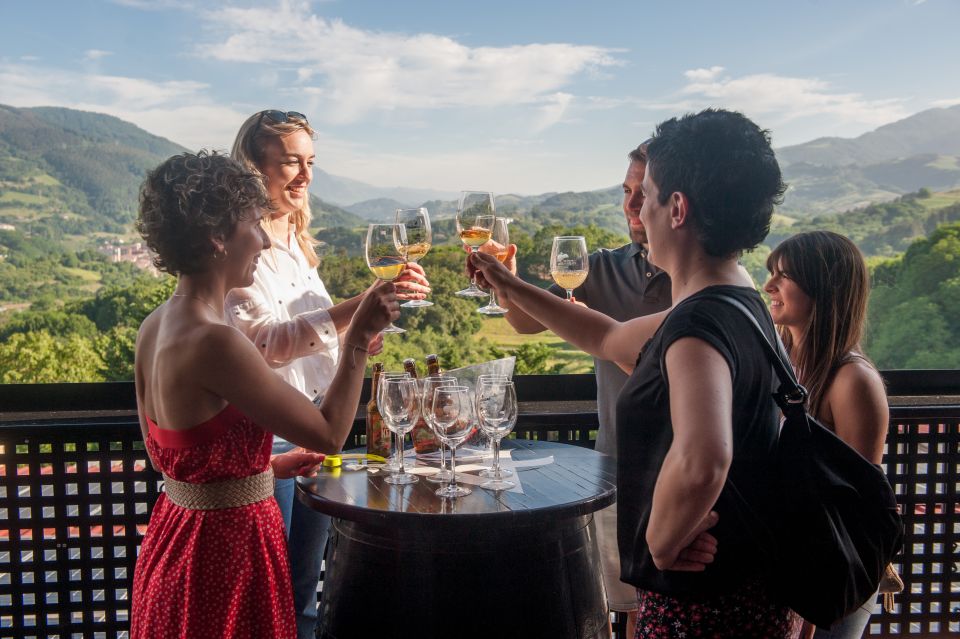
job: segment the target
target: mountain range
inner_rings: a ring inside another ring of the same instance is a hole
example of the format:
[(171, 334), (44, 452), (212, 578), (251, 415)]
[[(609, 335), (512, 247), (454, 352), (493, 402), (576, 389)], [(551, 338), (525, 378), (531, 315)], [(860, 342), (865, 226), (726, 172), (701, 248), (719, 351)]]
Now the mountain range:
[[(168, 156), (187, 150), (183, 147), (112, 116), (55, 107), (16, 108), (0, 105), (0, 224), (28, 225), (37, 233), (83, 235), (98, 232), (129, 234), (136, 210), (138, 189), (145, 173)], [(789, 188), (780, 212), (797, 219), (838, 212), (892, 199), (925, 186), (935, 191), (960, 187), (960, 105), (953, 107), (927, 110), (854, 138), (823, 138), (776, 150)], [(359, 226), (369, 219), (386, 218), (395, 208), (425, 205), (438, 220), (454, 214), (456, 194), (437, 190), (374, 186), (316, 169), (311, 187), (315, 227)], [(511, 216), (528, 218), (531, 223), (569, 220), (593, 223), (621, 232), (620, 187), (614, 186), (592, 191), (498, 196), (498, 208)]]

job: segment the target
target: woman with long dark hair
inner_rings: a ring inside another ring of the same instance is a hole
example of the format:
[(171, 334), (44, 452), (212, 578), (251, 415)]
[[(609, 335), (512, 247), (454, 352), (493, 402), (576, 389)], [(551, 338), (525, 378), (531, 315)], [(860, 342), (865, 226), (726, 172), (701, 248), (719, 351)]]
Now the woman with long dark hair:
[[(889, 414), (884, 384), (874, 365), (863, 353), (860, 343), (865, 325), (869, 292), (869, 275), (862, 255), (852, 241), (841, 235), (824, 230), (793, 235), (776, 247), (767, 258), (767, 268), (771, 275), (764, 287), (771, 299), (770, 310), (797, 373), (799, 382), (809, 391), (808, 411), (871, 462), (880, 464), (887, 433)], [(816, 629), (816, 639), (848, 639), (861, 637), (875, 605), (875, 597), (828, 629)]]

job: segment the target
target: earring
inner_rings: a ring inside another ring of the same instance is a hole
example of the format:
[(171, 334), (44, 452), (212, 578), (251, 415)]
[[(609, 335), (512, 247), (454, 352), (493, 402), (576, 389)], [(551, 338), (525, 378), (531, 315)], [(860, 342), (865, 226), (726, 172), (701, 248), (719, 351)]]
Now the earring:
[(213, 256), (214, 261), (219, 261), (227, 258), (227, 251), (225, 248), (221, 251), (214, 251)]

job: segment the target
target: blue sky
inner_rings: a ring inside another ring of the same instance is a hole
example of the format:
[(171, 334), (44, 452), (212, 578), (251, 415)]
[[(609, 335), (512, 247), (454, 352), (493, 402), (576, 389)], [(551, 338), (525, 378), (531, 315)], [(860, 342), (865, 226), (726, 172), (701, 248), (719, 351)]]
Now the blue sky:
[(194, 0), (87, 0), (20, 2), (0, 1), (0, 103), (22, 106), (54, 105), (110, 113), (191, 148), (228, 148), (244, 117), (264, 107), (303, 111), (318, 130), (318, 165), (326, 171), (381, 186), (488, 190), (526, 194), (607, 187), (622, 180), (628, 151), (642, 141), (661, 119), (712, 105), (741, 110), (772, 132), (776, 147), (827, 136), (852, 137), (920, 111), (960, 103), (960, 2), (953, 0), (640, 1), (491, 0), (475, 1), (262, 0), (217, 3)]

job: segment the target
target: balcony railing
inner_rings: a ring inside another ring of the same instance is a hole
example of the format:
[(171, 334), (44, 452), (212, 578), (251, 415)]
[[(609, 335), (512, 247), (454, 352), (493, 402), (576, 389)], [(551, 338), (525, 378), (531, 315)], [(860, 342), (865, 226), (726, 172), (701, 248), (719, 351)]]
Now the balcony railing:
[[(160, 486), (159, 476), (149, 468), (135, 413), (135, 398), (132, 383), (0, 386), (0, 638), (51, 637), (126, 637), (129, 623), (129, 598), (136, 554)], [(907, 527), (906, 548), (897, 563), (907, 585), (893, 612), (873, 616), (867, 636), (953, 637), (960, 633), (960, 390), (960, 371), (885, 371), (891, 402), (891, 425), (885, 457), (887, 473), (896, 490)], [(516, 436), (592, 447), (597, 425), (593, 375), (565, 376), (523, 376), (516, 379), (522, 407)], [(363, 421), (358, 417), (346, 447), (363, 445)]]

